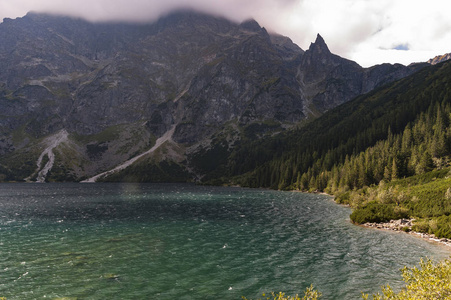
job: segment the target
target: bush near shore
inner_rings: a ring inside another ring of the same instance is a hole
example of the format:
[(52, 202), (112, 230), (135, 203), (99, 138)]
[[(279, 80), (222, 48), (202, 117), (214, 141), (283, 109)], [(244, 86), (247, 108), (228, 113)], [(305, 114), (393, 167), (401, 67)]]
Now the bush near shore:
[[(417, 300), (438, 299), (447, 300), (451, 299), (451, 260), (448, 259), (435, 263), (430, 259), (422, 259), (418, 267), (404, 267), (401, 271), (403, 279), (406, 285), (397, 293), (388, 285), (382, 288), (382, 293), (372, 294), (372, 300)], [(272, 293), (268, 296), (262, 299), (269, 300), (318, 300), (322, 294), (311, 286), (306, 289), (303, 299), (297, 295), (293, 296), (287, 296), (283, 293)], [(362, 293), (362, 298), (365, 300), (370, 300), (370, 295)], [(245, 296), (243, 300), (248, 300)]]
[(425, 174), (413, 176), (405, 179), (396, 180), (386, 183), (383, 181), (377, 186), (367, 187), (357, 190), (337, 194), (336, 199), (338, 203), (348, 204), (354, 209), (350, 217), (353, 222), (359, 224), (378, 222), (386, 222), (390, 220), (400, 219), (404, 218), (415, 219), (412, 230), (424, 233), (433, 234), (438, 238), (451, 238), (451, 168), (445, 168), (445, 169), (432, 171)]

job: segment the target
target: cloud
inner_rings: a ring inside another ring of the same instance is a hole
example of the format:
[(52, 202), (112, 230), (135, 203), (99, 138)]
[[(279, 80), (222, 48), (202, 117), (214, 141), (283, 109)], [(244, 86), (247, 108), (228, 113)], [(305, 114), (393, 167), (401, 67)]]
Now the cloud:
[(21, 16), (30, 11), (43, 12), (81, 17), (91, 21), (151, 21), (175, 9), (179, 9), (188, 8), (215, 14), (223, 15), (234, 20), (239, 21), (252, 17), (254, 13), (258, 15), (266, 15), (276, 13), (286, 9), (300, 1), (298, 0), (185, 0), (113, 0), (79, 0), (75, 1), (69, 0), (42, 0), (38, 1), (34, 0), (0, 0), (0, 17), (17, 16)]
[(290, 12), (291, 18), (298, 21), (298, 28), (291, 28), (285, 25), (282, 19), (275, 25), (279, 30), (289, 32), (293, 39), (301, 43), (304, 48), (310, 41), (314, 40), (315, 35), (319, 33), (325, 38), (326, 42), (334, 53), (345, 55), (350, 52), (355, 45), (364, 42), (370, 36), (375, 35), (382, 25), (383, 15), (389, 1), (385, 0), (370, 1), (348, 0), (306, 0), (299, 4), (294, 11)]
[[(399, 0), (391, 2), (393, 3), (386, 15), (386, 23), (384, 28), (374, 36), (368, 39), (365, 45), (359, 45), (355, 50), (360, 52), (370, 48), (375, 49), (390, 49), (400, 43), (409, 45), (409, 51), (402, 51), (411, 61), (424, 61), (437, 55), (451, 52), (451, 20), (447, 15), (451, 9), (451, 1), (434, 0), (430, 2)], [(416, 54), (414, 59), (408, 56)], [(403, 59), (405, 63), (408, 63), (407, 59)]]
[[(364, 66), (385, 62), (399, 62), (407, 64), (413, 61), (423, 61), (436, 55), (451, 52), (451, 19), (448, 14), (451, 9), (451, 1), (446, 0), (309, 0), (140, 0), (23, 0), (0, 0), (0, 18), (7, 17), (13, 18), (23, 16), (29, 11), (44, 12), (82, 17), (91, 21), (152, 21), (174, 9), (189, 8), (226, 17), (234, 21), (239, 22), (252, 17), (267, 29), (288, 36), (303, 49), (307, 49), (318, 33), (322, 35), (332, 52), (344, 57), (355, 60)], [(404, 51), (392, 50), (396, 48)]]

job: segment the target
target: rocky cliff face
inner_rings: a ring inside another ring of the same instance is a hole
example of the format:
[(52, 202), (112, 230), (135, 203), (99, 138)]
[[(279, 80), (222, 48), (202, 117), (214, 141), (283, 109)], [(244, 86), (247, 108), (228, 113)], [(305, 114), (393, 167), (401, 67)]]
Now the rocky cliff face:
[(451, 53), (447, 53), (447, 54), (437, 56), (429, 60), (428, 59), (428, 63), (434, 65), (448, 60), (451, 59)]
[(353, 62), (332, 54), (320, 35), (306, 52), (294, 44), (287, 37), (271, 35), (253, 19), (238, 25), (225, 19), (191, 12), (177, 12), (150, 24), (93, 24), (82, 20), (38, 14), (31, 14), (15, 20), (5, 19), (0, 26), (0, 152), (0, 180), (19, 180), (37, 174), (42, 166), (35, 163), (47, 147), (45, 140), (64, 131), (69, 135), (63, 144), (53, 148), (56, 153), (47, 180), (76, 180), (105, 171), (151, 148), (157, 139), (176, 126), (170, 138), (147, 164), (157, 164), (162, 161), (170, 161), (185, 171), (201, 177), (205, 167), (199, 167), (199, 155), (222, 149), (226, 157), (234, 145), (251, 128), (255, 138), (279, 132), (311, 117), (316, 117), (328, 110), (376, 87), (411, 74), (417, 68), (398, 65), (381, 65), (366, 69)]

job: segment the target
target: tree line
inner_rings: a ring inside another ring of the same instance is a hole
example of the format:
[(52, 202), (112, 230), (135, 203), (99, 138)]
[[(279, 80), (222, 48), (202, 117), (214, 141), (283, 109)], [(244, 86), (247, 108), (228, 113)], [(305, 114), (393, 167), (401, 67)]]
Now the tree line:
[(332, 193), (345, 189), (356, 189), (378, 183), (382, 180), (389, 181), (427, 172), (447, 165), (451, 147), (451, 132), (450, 128), (451, 112), (451, 62), (423, 70), (394, 84), (360, 97), (339, 107), (320, 118), (300, 128), (269, 140), (257, 141), (239, 148), (231, 157), (230, 168), (232, 175), (246, 174), (234, 178), (242, 185), (253, 187), (268, 187), (278, 189), (294, 189), (306, 191), (324, 191)]

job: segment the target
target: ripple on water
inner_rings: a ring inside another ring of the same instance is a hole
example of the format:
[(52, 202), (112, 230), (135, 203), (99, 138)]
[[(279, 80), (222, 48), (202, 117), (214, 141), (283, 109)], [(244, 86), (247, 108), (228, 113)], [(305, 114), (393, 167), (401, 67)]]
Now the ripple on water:
[(89, 185), (73, 184), (44, 185), (4, 184), (0, 190), (0, 205), (2, 212), (0, 223), (0, 270), (2, 274), (0, 285), (0, 295), (13, 299), (72, 297), (79, 299), (168, 299), (172, 298), (191, 299), (217, 298), (224, 299), (240, 299), (243, 295), (255, 298), (268, 291), (285, 291), (292, 294), (298, 293), (312, 283), (323, 292), (325, 299), (359, 299), (361, 291), (372, 293), (388, 282), (400, 283), (399, 268), (417, 263), (422, 256), (442, 258), (449, 255), (444, 249), (409, 236), (378, 231), (354, 226), (348, 222), (349, 209), (336, 205), (325, 196), (232, 188), (200, 187), (189, 185), (144, 184), (140, 185), (100, 184)]

